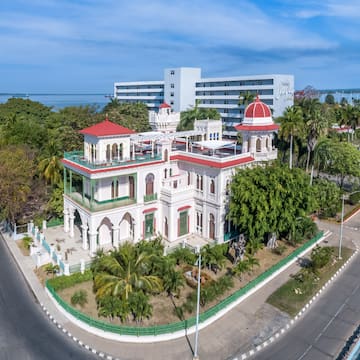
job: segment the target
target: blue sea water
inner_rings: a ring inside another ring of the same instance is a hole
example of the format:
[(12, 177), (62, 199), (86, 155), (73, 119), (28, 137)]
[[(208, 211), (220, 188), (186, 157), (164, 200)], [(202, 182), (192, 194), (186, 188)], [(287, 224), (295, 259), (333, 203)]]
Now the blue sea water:
[(98, 106), (100, 112), (110, 100), (109, 94), (60, 94), (32, 93), (27, 94), (21, 93), (0, 93), (0, 103), (5, 103), (8, 99), (13, 97), (18, 98), (28, 99), (39, 102), (47, 106), (52, 107), (54, 111), (70, 106), (79, 106), (94, 105)]

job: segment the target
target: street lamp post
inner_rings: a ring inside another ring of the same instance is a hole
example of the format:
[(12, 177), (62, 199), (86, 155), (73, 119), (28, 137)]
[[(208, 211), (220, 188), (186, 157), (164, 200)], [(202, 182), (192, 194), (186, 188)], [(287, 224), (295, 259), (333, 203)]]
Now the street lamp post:
[(198, 256), (199, 254), (198, 261), (198, 270), (197, 289), (197, 301), (196, 320), (195, 340), (194, 354), (193, 359), (194, 360), (199, 360), (198, 351), (198, 331), (199, 320), (200, 300), (200, 291), (201, 277), (200, 273), (201, 269), (201, 257), (200, 246), (198, 246), (197, 248)]
[(342, 198), (342, 203), (341, 220), (340, 230), (339, 247), (338, 258), (339, 260), (342, 259), (341, 253), (342, 245), (343, 232), (344, 214), (344, 204), (345, 196), (343, 193)]
[[(340, 231), (339, 246), (339, 250), (338, 259), (340, 259), (342, 258), (341, 255), (343, 235), (344, 214), (344, 206), (345, 196), (343, 193), (342, 198), (342, 203), (341, 220)], [(360, 192), (360, 189), (349, 194), (347, 195), (350, 196), (354, 194)]]

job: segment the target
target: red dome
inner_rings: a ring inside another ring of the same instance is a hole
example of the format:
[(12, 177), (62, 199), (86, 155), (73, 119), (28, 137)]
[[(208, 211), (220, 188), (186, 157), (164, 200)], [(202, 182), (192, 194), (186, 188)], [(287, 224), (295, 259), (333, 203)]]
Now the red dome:
[(271, 112), (269, 107), (265, 103), (261, 102), (258, 96), (258, 94), (255, 100), (255, 101), (248, 105), (245, 111), (245, 118), (266, 118), (271, 117)]
[(160, 109), (165, 108), (171, 108), (171, 106), (165, 102), (163, 103), (159, 106)]

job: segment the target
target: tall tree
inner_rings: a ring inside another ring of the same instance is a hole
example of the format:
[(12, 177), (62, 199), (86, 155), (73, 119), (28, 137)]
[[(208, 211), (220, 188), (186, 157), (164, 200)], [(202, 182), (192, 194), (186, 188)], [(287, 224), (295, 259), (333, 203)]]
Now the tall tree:
[(250, 103), (254, 101), (255, 97), (255, 95), (254, 93), (249, 91), (244, 91), (246, 92), (241, 92), (239, 96), (239, 100), (238, 104), (239, 106), (243, 105), (245, 107), (250, 104)]
[(303, 112), (304, 126), (307, 142), (307, 150), (306, 171), (310, 170), (309, 169), (310, 159), (318, 140), (321, 136), (326, 134), (329, 126), (329, 119), (325, 115), (322, 108), (321, 104), (317, 98), (312, 99), (305, 99), (301, 102), (302, 112)]
[(289, 168), (292, 169), (293, 163), (293, 142), (294, 136), (300, 135), (303, 130), (303, 122), (302, 111), (300, 107), (296, 106), (287, 107), (284, 112), (283, 116), (278, 119), (281, 125), (280, 126), (279, 137), (285, 139), (290, 139), (290, 149), (289, 164)]
[(0, 204), (1, 218), (15, 222), (19, 217), (26, 203), (31, 190), (31, 186), (35, 168), (34, 163), (34, 154), (27, 146), (6, 146), (1, 148), (0, 149), (0, 195)]

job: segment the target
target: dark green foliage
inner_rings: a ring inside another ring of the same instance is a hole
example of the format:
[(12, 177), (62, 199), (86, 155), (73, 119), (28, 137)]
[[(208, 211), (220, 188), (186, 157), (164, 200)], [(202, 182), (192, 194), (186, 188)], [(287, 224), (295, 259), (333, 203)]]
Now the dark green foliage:
[(286, 251), (287, 247), (283, 244), (276, 247), (277, 248), (272, 249), (272, 252), (278, 255), (281, 255)]
[(355, 205), (359, 203), (360, 199), (360, 191), (358, 192), (356, 192), (350, 195), (348, 201), (351, 205)]
[(152, 306), (149, 302), (149, 296), (148, 296), (141, 291), (137, 291), (139, 292), (134, 292), (130, 294), (129, 299), (129, 307), (133, 315), (134, 319), (137, 322), (141, 322), (145, 318), (150, 318), (152, 314)]
[[(200, 291), (200, 305), (203, 306), (213, 301), (223, 295), (226, 291), (231, 289), (233, 286), (233, 280), (231, 275), (224, 275), (216, 281), (212, 280), (207, 282), (201, 286)], [(197, 290), (195, 290), (188, 295), (187, 299), (181, 308), (189, 313), (192, 313), (196, 307), (197, 297)]]
[(240, 233), (245, 233), (249, 243), (255, 248), (262, 242), (267, 233), (289, 233), (294, 229), (297, 219), (311, 213), (315, 207), (315, 203), (309, 177), (303, 170), (295, 168), (291, 170), (287, 167), (275, 164), (269, 166), (244, 169), (238, 171), (234, 177), (231, 186), (231, 196), (228, 217), (239, 229)]
[(190, 249), (180, 247), (182, 248), (177, 248), (175, 251), (168, 255), (170, 257), (174, 259), (175, 259), (177, 265), (187, 264), (192, 265), (194, 265), (197, 259), (197, 258), (196, 254), (191, 251)]
[(106, 108), (103, 113), (108, 115), (109, 120), (137, 132), (144, 132), (150, 130), (149, 120), (148, 115), (148, 110), (146, 105), (142, 103), (127, 103), (117, 104), (115, 100), (112, 105)]
[(59, 291), (72, 286), (76, 284), (91, 280), (93, 279), (93, 275), (91, 271), (87, 270), (83, 273), (85, 274), (77, 273), (72, 274), (69, 276), (61, 276), (51, 279), (48, 280), (48, 284), (56, 291)]
[(329, 247), (324, 247), (316, 246), (312, 251), (310, 256), (311, 260), (312, 268), (316, 271), (322, 268), (327, 265), (330, 261), (334, 252), (333, 248)]
[(298, 218), (295, 224), (291, 233), (290, 232), (287, 239), (290, 244), (294, 246), (307, 240), (309, 240), (315, 236), (315, 235), (318, 231), (317, 225), (313, 222), (311, 218), (307, 217), (302, 217)]
[(208, 267), (208, 269), (212, 270), (216, 273), (217, 271), (222, 269), (224, 267), (226, 260), (226, 255), (228, 251), (228, 244), (220, 244), (212, 246), (208, 245), (203, 246), (201, 250), (202, 263), (202, 267)]
[(316, 210), (319, 216), (326, 217), (334, 217), (341, 206), (340, 195), (341, 197), (341, 192), (338, 186), (334, 183), (326, 179), (320, 178), (315, 178), (313, 184), (313, 190), (314, 198), (316, 202)]
[(71, 300), (71, 304), (74, 305), (80, 305), (82, 308), (88, 301), (87, 296), (87, 292), (84, 290), (78, 290), (72, 295)]

